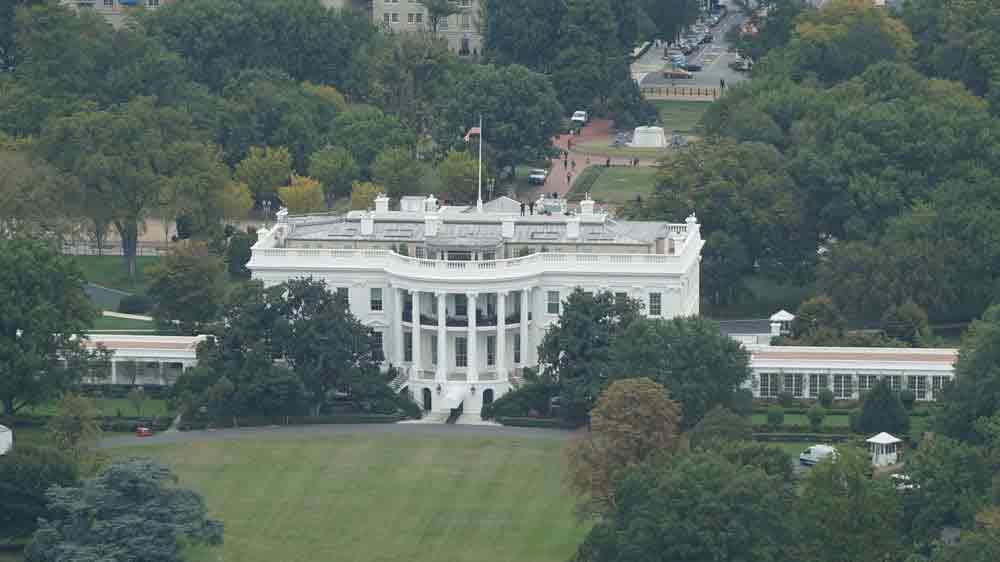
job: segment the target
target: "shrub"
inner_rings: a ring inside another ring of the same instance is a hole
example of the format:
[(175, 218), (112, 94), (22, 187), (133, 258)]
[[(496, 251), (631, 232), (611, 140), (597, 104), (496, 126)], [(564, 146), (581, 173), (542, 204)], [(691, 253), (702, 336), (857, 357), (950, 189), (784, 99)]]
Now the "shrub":
[(811, 427), (814, 431), (818, 431), (822, 426), (823, 421), (826, 415), (826, 409), (819, 405), (814, 405), (808, 410), (807, 415)]
[(907, 411), (912, 411), (916, 400), (916, 397), (913, 391), (907, 389), (900, 392), (899, 397), (901, 402)]
[(723, 450), (726, 444), (737, 441), (747, 441), (752, 439), (751, 427), (747, 418), (733, 413), (721, 406), (716, 406), (689, 431), (689, 439), (692, 448), (703, 448), (708, 449), (721, 446)]
[(872, 388), (866, 396), (857, 420), (858, 432), (870, 434), (881, 432), (887, 432), (895, 434), (902, 434), (907, 433), (909, 425), (909, 419), (897, 393), (893, 392), (886, 380), (882, 380)]
[(778, 394), (778, 403), (784, 408), (791, 408), (796, 406), (796, 402), (792, 392), (784, 391)]
[(152, 307), (152, 301), (144, 295), (135, 294), (127, 296), (121, 299), (118, 306), (118, 312), (125, 314), (135, 314), (139, 315), (147, 313)]
[(856, 433), (860, 432), (859, 424), (860, 414), (860, 409), (852, 409), (848, 415), (849, 419), (849, 423), (848, 424), (851, 431)]
[(769, 426), (776, 428), (780, 426), (784, 423), (785, 414), (783, 409), (779, 406), (775, 406), (768, 409), (767, 416), (767, 422)]
[(482, 419), (487, 420), (502, 417), (526, 417), (534, 412), (543, 416), (548, 416), (550, 401), (557, 391), (557, 387), (537, 382), (529, 382), (497, 399), (490, 404), (483, 407), (481, 411)]
[(753, 392), (747, 389), (737, 389), (732, 396), (732, 406), (731, 410), (735, 413), (742, 416), (750, 416), (753, 412)]
[(823, 407), (828, 408), (832, 407), (834, 400), (834, 396), (831, 390), (825, 388), (820, 390), (818, 394), (818, 398), (819, 402)]

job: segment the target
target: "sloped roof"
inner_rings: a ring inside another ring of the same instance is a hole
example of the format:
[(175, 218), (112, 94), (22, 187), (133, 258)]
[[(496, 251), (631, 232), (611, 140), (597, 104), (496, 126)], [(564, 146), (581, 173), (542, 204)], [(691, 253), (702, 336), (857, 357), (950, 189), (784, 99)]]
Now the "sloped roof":
[(783, 309), (777, 312), (770, 317), (770, 321), (775, 322), (789, 322), (794, 320), (795, 316), (787, 311)]
[(882, 432), (866, 440), (866, 442), (870, 443), (879, 444), (891, 444), (898, 443), (902, 442), (902, 440), (885, 432)]

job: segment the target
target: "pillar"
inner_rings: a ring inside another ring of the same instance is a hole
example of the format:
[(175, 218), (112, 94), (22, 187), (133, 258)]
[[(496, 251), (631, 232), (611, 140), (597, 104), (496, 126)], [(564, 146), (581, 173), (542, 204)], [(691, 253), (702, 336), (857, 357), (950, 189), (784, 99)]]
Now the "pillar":
[(478, 294), (474, 292), (470, 292), (466, 294), (467, 298), (467, 315), (468, 319), (467, 346), (467, 372), (469, 382), (478, 382), (478, 370), (477, 327), (477, 304)]
[(110, 384), (117, 384), (117, 368), (116, 370), (117, 361), (112, 359), (110, 362)]
[(506, 298), (508, 293), (505, 291), (497, 292), (497, 306), (496, 310), (497, 314), (496, 361), (496, 367), (498, 380), (502, 380), (506, 375), (507, 370), (506, 359)]
[(421, 348), (421, 326), (420, 322), (421, 300), (421, 291), (412, 291), (413, 302), (412, 319), (412, 330), (411, 334), (412, 340), (412, 362), (411, 377), (415, 378), (419, 378), (419, 372), (422, 367)]
[(529, 339), (528, 321), (529, 311), (529, 301), (530, 288), (524, 288), (521, 292), (520, 329), (520, 354), (522, 366), (530, 364), (528, 355), (529, 345), (528, 343)]
[(393, 288), (394, 297), (392, 323), (393, 344), (392, 348), (394, 353), (393, 364), (398, 367), (403, 366), (404, 352), (404, 346), (402, 322), (402, 314), (404, 303), (402, 288)]
[(447, 338), (446, 319), (447, 309), (446, 304), (447, 292), (436, 292), (437, 302), (437, 350), (438, 360), (435, 377), (438, 382), (445, 382), (447, 378), (446, 374), (448, 362), (447, 351)]

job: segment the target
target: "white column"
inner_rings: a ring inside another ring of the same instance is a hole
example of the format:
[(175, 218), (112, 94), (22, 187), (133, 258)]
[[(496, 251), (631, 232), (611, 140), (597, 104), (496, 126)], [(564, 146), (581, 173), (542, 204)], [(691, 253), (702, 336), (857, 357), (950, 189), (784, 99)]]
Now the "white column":
[(526, 288), (521, 290), (520, 330), (520, 350), (521, 364), (526, 365), (530, 364), (528, 355), (529, 345), (528, 343), (529, 339), (528, 321), (529, 313), (529, 301), (530, 288)]
[(402, 367), (404, 356), (404, 345), (402, 322), (402, 315), (404, 298), (403, 297), (402, 289), (398, 288), (393, 288), (394, 300), (394, 307), (392, 319), (393, 340), (394, 340), (392, 348), (394, 352), (394, 357), (393, 362), (396, 367)]
[(467, 342), (467, 370), (469, 382), (478, 382), (478, 370), (479, 360), (477, 350), (477, 293), (470, 292), (466, 294), (467, 298), (468, 333)]
[(117, 368), (116, 370), (117, 361), (112, 359), (110, 362), (110, 384), (117, 384)]
[(496, 308), (497, 316), (496, 358), (496, 367), (498, 380), (503, 380), (506, 376), (507, 369), (506, 360), (506, 346), (505, 342), (506, 330), (506, 305), (507, 291), (497, 292), (497, 304)]
[(420, 322), (421, 300), (421, 291), (412, 291), (412, 310), (411, 315), (413, 328), (411, 333), (412, 341), (412, 362), (411, 377), (415, 379), (419, 378), (419, 371), (422, 367), (421, 348), (421, 326)]
[(446, 304), (447, 292), (436, 292), (437, 302), (437, 359), (438, 359), (435, 378), (439, 382), (445, 382), (447, 378), (447, 367), (448, 363), (447, 350), (447, 340), (446, 319), (447, 309)]

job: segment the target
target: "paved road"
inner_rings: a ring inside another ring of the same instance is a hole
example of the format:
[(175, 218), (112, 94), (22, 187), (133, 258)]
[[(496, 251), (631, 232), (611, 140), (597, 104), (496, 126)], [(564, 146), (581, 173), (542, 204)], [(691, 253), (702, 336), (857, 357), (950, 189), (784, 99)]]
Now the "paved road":
[(91, 300), (100, 308), (113, 311), (117, 310), (121, 299), (130, 295), (130, 293), (97, 285), (91, 283), (87, 283), (84, 288), (85, 292)]
[(640, 83), (641, 86), (671, 86), (718, 87), (722, 78), (728, 86), (748, 79), (746, 73), (737, 72), (728, 67), (730, 63), (738, 58), (737, 54), (728, 52), (728, 44), (725, 40), (725, 35), (728, 29), (741, 24), (746, 17), (733, 7), (721, 24), (713, 30), (714, 38), (713, 43), (703, 45), (697, 53), (688, 56), (689, 61), (703, 64), (703, 70), (694, 74), (694, 78), (689, 80), (671, 80), (663, 77), (662, 70), (671, 65), (668, 60), (663, 60), (663, 48), (652, 48), (634, 64), (633, 71), (640, 69), (645, 75)]
[(400, 424), (348, 424), (301, 426), (267, 427), (202, 431), (169, 431), (145, 438), (130, 436), (115, 436), (102, 439), (98, 446), (102, 449), (125, 447), (185, 443), (200, 441), (240, 439), (278, 439), (320, 437), (336, 435), (391, 434), (416, 435), (441, 435), (510, 438), (532, 438), (565, 439), (571, 435), (570, 431), (551, 429), (492, 426), (404, 423)]

